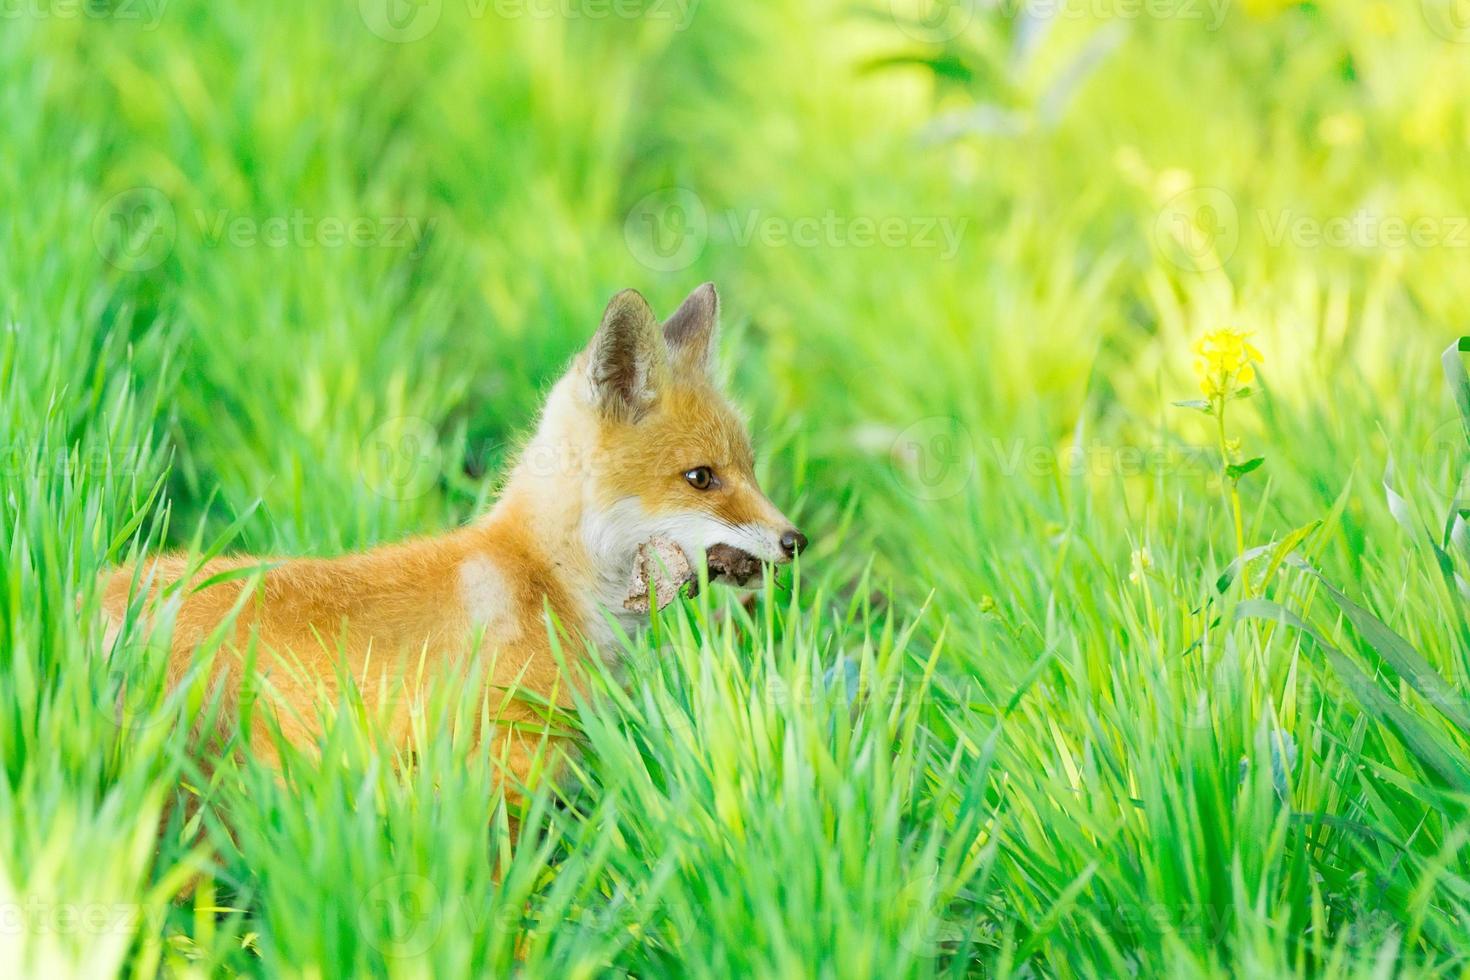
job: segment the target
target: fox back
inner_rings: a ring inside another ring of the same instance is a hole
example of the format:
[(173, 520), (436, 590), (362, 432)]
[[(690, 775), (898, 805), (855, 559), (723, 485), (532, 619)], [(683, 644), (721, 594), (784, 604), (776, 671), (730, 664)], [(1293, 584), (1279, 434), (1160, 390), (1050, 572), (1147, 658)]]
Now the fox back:
[[(710, 580), (743, 585), (751, 567), (790, 560), (806, 540), (764, 494), (756, 481), (747, 427), (717, 386), (712, 369), (719, 315), (718, 295), (710, 283), (700, 287), (661, 325), (642, 296), (629, 289), (612, 298), (590, 343), (551, 389), (538, 422), (491, 509), (467, 527), (332, 559), (235, 556), (192, 566), (183, 557), (165, 556), (111, 572), (102, 599), (111, 638), (121, 632), (131, 605), (142, 613), (134, 632), (172, 619), (168, 672), (172, 684), (184, 677), (200, 644), (220, 629), (225, 641), (213, 667), (227, 706), (239, 698), (245, 651), (254, 642), (267, 705), (288, 740), (307, 745), (316, 735), (315, 707), (323, 693), (333, 698), (341, 676), (353, 678), (371, 708), (386, 690), (396, 694), (388, 712), (394, 738), (407, 739), (411, 710), (428, 684), (465, 669), (472, 653), (488, 653), (487, 692), (521, 691), (535, 698), (497, 694), (488, 707), (496, 729), (479, 734), (510, 767), (509, 791), (523, 783), (541, 738), (530, 724), (542, 715), (534, 700), (568, 706), (579, 679), (575, 656), (554, 656), (549, 629), (553, 622), (575, 641), (564, 649), (615, 657), (613, 622), (632, 632), (644, 616), (629, 609), (630, 580), (641, 548), (652, 540), (671, 541), (693, 565), (710, 553)], [(256, 755), (275, 759), (260, 709), (251, 738)], [(716, 565), (715, 555), (737, 554), (748, 561)]]

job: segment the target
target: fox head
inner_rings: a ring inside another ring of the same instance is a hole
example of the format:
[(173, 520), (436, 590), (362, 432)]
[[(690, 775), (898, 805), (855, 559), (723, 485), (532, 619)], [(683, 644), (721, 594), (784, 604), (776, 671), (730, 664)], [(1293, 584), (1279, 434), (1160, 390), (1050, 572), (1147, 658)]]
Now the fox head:
[(758, 486), (748, 428), (718, 387), (712, 371), (720, 304), (712, 283), (698, 287), (662, 325), (640, 293), (628, 289), (613, 297), (594, 336), (550, 394), (539, 427), (520, 466), (535, 465), (536, 454), (562, 461), (563, 486), (541, 485), (540, 493), (555, 493), (576, 512), (575, 531), (590, 562), (601, 602), (610, 609), (620, 610), (638, 548), (657, 536), (673, 540), (694, 565), (714, 547), (721, 556), (738, 555), (734, 564), (710, 562), (711, 580), (743, 585), (760, 563), (789, 562), (806, 543), (805, 537)]

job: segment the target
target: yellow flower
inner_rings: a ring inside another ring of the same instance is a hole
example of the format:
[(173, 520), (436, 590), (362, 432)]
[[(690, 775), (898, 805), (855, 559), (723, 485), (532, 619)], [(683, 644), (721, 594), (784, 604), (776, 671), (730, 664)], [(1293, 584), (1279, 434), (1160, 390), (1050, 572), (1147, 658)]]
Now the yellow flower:
[(1235, 393), (1255, 379), (1255, 364), (1264, 360), (1261, 352), (1248, 341), (1249, 334), (1230, 328), (1222, 328), (1207, 333), (1194, 344), (1193, 349), (1196, 356), (1194, 367), (1200, 382), (1201, 391), (1211, 400), (1223, 399)]

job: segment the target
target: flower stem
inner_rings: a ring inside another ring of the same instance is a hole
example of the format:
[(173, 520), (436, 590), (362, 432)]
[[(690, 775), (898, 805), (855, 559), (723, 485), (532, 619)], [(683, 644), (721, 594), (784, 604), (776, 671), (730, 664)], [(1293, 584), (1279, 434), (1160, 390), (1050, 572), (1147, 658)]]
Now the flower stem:
[(1228, 474), (1231, 463), (1226, 432), (1225, 412), (1227, 397), (1222, 395), (1216, 401), (1217, 436), (1222, 462), (1222, 479), (1229, 482), (1229, 498), (1234, 527), (1237, 553), (1240, 557), (1240, 577), (1245, 595), (1249, 596), (1251, 592), (1248, 564), (1245, 559), (1246, 554), (1242, 506), (1239, 491), (1239, 479)]

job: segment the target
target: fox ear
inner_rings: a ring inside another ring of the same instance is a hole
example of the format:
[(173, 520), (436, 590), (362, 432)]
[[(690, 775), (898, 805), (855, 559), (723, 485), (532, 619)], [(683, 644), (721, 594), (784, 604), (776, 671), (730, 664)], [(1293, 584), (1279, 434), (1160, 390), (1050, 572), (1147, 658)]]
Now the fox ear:
[(695, 289), (663, 325), (663, 334), (676, 368), (682, 372), (707, 374), (712, 371), (719, 317), (719, 298), (713, 283), (707, 282)]
[(607, 306), (601, 324), (588, 349), (587, 378), (592, 402), (611, 416), (635, 421), (653, 403), (665, 365), (656, 317), (644, 297), (634, 289), (626, 289), (614, 296)]

